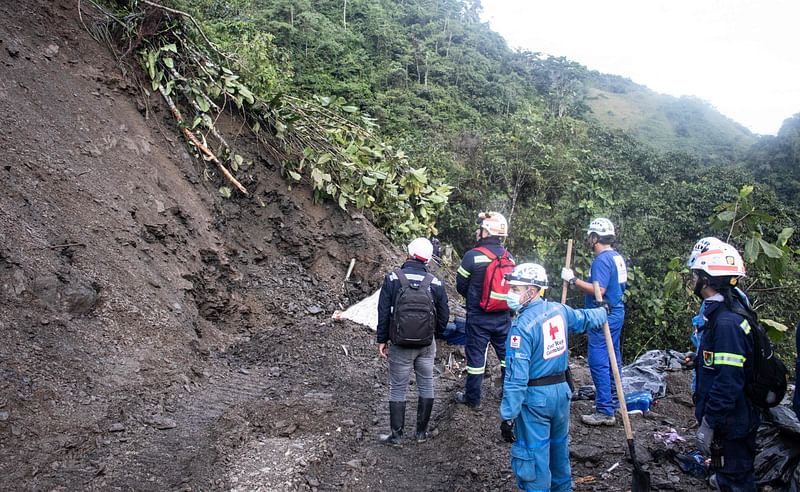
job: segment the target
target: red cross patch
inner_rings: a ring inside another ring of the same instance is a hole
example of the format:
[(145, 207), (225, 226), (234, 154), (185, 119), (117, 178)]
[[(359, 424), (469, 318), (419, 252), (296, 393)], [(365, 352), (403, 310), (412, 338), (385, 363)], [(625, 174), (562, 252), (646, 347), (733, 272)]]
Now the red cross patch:
[(510, 338), (510, 347), (513, 348), (520, 348), (520, 346), (521, 338), (517, 335), (512, 335)]

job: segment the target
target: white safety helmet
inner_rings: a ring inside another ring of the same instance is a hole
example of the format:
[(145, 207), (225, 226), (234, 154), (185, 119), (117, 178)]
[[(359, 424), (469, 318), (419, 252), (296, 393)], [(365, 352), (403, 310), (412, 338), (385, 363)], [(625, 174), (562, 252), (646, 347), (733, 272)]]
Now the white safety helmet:
[[(692, 270), (696, 270), (701, 271), (711, 277), (732, 277), (735, 279), (746, 276), (745, 266), (741, 256), (735, 247), (718, 240), (715, 242), (709, 241), (709, 244), (705, 248), (701, 245), (702, 250), (695, 255), (693, 251), (687, 266)], [(736, 281), (732, 281), (730, 285), (735, 285)]]
[(423, 262), (427, 263), (431, 258), (433, 254), (433, 245), (427, 238), (422, 237), (414, 239), (407, 247), (409, 256)]
[(508, 236), (508, 224), (506, 219), (500, 212), (481, 212), (478, 216), (477, 222), (481, 229), (485, 229), (491, 236), (497, 236), (504, 237)]
[(613, 223), (609, 219), (605, 218), (596, 218), (592, 220), (587, 230), (587, 235), (595, 234), (600, 237), (615, 236), (615, 229)]
[(548, 279), (545, 269), (540, 265), (533, 263), (524, 263), (514, 267), (511, 273), (505, 275), (505, 279), (508, 281), (509, 285), (532, 285), (543, 289), (548, 287)]
[(687, 267), (691, 269), (698, 255), (706, 252), (713, 248), (718, 248), (725, 243), (717, 238), (712, 236), (702, 238), (695, 243), (686, 264)]

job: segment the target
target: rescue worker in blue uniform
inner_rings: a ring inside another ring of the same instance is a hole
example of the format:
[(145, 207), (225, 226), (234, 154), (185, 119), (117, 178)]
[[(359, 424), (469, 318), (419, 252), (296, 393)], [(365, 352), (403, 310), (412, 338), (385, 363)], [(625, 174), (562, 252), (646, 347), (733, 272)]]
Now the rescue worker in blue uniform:
[(477, 245), (464, 254), (456, 278), (456, 290), (466, 301), (466, 331), (465, 350), (467, 374), (464, 391), (455, 392), (455, 401), (475, 409), (480, 408), (481, 394), (481, 385), (484, 379), (487, 350), (490, 343), (494, 349), (503, 371), (505, 360), (505, 341), (511, 322), (510, 310), (487, 312), (481, 306), (485, 273), (492, 260), (483, 249), (496, 257), (502, 257), (506, 251), (500, 240), (508, 235), (508, 225), (504, 216), (497, 212), (487, 212), (479, 214), (477, 222), (480, 228), (476, 232)]
[[(383, 443), (395, 446), (400, 444), (403, 435), (406, 405), (406, 390), (408, 386), (412, 368), (415, 372), (418, 393), (416, 439), (418, 443), (425, 442), (429, 438), (428, 427), (434, 401), (433, 370), (436, 351), (436, 343), (433, 339), (429, 345), (420, 347), (409, 347), (390, 344), (390, 330), (395, 302), (402, 284), (394, 271), (386, 274), (379, 296), (376, 338), (379, 356), (389, 361), (389, 391), (390, 433), (381, 435), (380, 439)], [(416, 289), (430, 275), (430, 296), (436, 316), (435, 336), (440, 336), (445, 330), (449, 316), (448, 300), (445, 287), (442, 281), (428, 272), (426, 266), (433, 256), (433, 246), (427, 238), (417, 238), (408, 245), (408, 258), (399, 269), (411, 285)]]
[[(562, 279), (585, 294), (585, 308), (593, 308), (597, 306), (594, 295), (593, 281), (598, 282), (604, 300), (610, 308), (608, 320), (618, 366), (621, 374), (621, 357), (620, 340), (625, 314), (623, 299), (624, 292), (627, 286), (627, 266), (622, 256), (613, 248), (615, 241), (615, 229), (611, 221), (605, 218), (597, 218), (592, 220), (587, 231), (587, 243), (591, 248), (595, 257), (591, 267), (590, 277), (585, 281), (577, 279), (572, 269), (564, 267), (561, 273)], [(588, 425), (615, 425), (614, 411), (618, 406), (616, 390), (605, 338), (602, 333), (589, 333), (587, 358), (596, 393), (595, 402), (595, 413), (581, 416), (582, 422)]]
[[(695, 364), (696, 372), (696, 404), (695, 415), (700, 425), (696, 437), (698, 449), (706, 456), (712, 456), (712, 485), (723, 491), (756, 491), (754, 464), (756, 449), (755, 437), (760, 420), (758, 409), (746, 398), (744, 391), (745, 382), (752, 370), (753, 342), (752, 328), (744, 317), (734, 312), (734, 308), (745, 309), (745, 305), (734, 290), (740, 278), (745, 276), (745, 268), (741, 257), (735, 248), (720, 241), (690, 258), (689, 267), (693, 274), (694, 292), (704, 303), (703, 315), (706, 321), (701, 336), (699, 349)], [(712, 445), (720, 449), (721, 459), (713, 460)]]
[(500, 410), (502, 437), (511, 443), (511, 465), (520, 489), (527, 491), (572, 491), (568, 444), (570, 393), (565, 374), (568, 364), (568, 333), (580, 333), (600, 330), (607, 319), (606, 308), (574, 309), (562, 304), (543, 300), (541, 296), (548, 285), (546, 272), (539, 264), (525, 263), (515, 267), (508, 277), (510, 288), (507, 298), (508, 306), (519, 313), (510, 329), (506, 344), (506, 370), (503, 394)]
[[(694, 357), (698, 353), (702, 333), (707, 321), (705, 315), (706, 302), (701, 302), (698, 314), (692, 318), (693, 332), (690, 338), (695, 351), (694, 355), (687, 358), (687, 364), (691, 361), (692, 365)], [(726, 243), (717, 238), (709, 236), (698, 240), (694, 246), (687, 263), (687, 267), (691, 266), (698, 255), (707, 251), (712, 248), (717, 248)], [(734, 291), (741, 303), (749, 308), (750, 304), (749, 299), (745, 293), (736, 286)], [(692, 373), (691, 390), (693, 401), (695, 397), (696, 383), (696, 375)]]

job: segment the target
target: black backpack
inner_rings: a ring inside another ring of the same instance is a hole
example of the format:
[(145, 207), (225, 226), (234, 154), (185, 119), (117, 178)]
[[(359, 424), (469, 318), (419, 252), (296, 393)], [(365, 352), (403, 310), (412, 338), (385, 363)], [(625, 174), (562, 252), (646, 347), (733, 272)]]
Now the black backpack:
[(407, 277), (398, 268), (395, 272), (400, 283), (400, 287), (394, 300), (392, 315), (389, 330), (390, 340), (395, 345), (409, 347), (419, 347), (431, 345), (433, 339), (437, 321), (434, 301), (430, 290), (430, 286), (434, 278), (432, 274), (426, 273), (425, 277), (416, 287), (411, 285)]
[(757, 313), (735, 306), (731, 310), (745, 319), (751, 327), (754, 343), (753, 368), (752, 375), (746, 380), (744, 392), (753, 405), (765, 409), (777, 406), (784, 398), (787, 388), (787, 379), (788, 371), (785, 365), (778, 357), (774, 350), (765, 328), (758, 322)]

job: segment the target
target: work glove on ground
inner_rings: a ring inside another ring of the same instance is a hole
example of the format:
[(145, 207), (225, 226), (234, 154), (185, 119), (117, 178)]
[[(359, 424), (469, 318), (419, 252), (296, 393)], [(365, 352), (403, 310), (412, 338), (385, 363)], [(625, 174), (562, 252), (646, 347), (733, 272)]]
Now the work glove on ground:
[(714, 431), (704, 417), (696, 434), (696, 445), (699, 451), (705, 456), (710, 456), (710, 449), (714, 436)]
[(572, 285), (574, 285), (576, 278), (576, 277), (572, 269), (565, 267), (563, 267), (561, 272), (561, 276), (562, 280), (567, 282)]
[(514, 420), (502, 420), (500, 427), (501, 433), (503, 438), (506, 442), (511, 443), (515, 442), (516, 438), (514, 434)]

